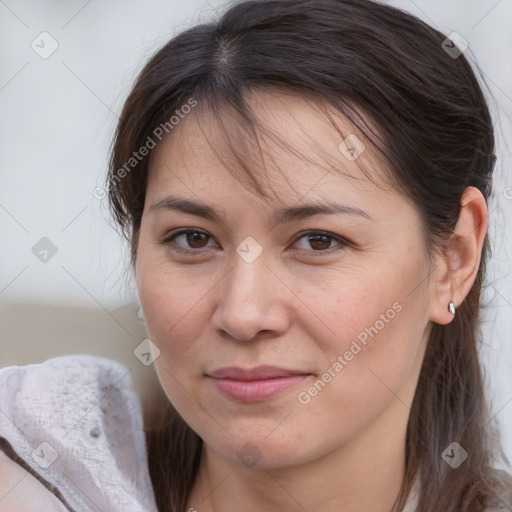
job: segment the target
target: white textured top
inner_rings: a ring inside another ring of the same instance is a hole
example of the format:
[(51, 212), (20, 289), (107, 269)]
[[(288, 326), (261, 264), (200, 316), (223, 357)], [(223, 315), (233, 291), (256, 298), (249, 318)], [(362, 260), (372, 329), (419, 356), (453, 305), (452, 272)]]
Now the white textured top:
[[(66, 507), (77, 512), (156, 512), (157, 510), (148, 470), (141, 406), (137, 395), (129, 389), (131, 378), (126, 367), (113, 360), (87, 355), (74, 355), (51, 359), (39, 364), (6, 367), (0, 370), (0, 437), (7, 441), (20, 462), (45, 485), (49, 493), (54, 485)], [(37, 510), (40, 503), (36, 501), (32, 510)]]
[[(0, 437), (8, 441), (7, 452), (12, 448), (15, 460), (37, 477), (44, 487), (35, 480), (23, 495), (23, 504), (33, 497), (34, 502), (32, 510), (48, 510), (52, 512), (70, 509), (76, 512), (157, 512), (147, 465), (147, 458), (141, 407), (137, 395), (129, 389), (131, 379), (128, 368), (113, 360), (87, 355), (70, 355), (47, 360), (43, 363), (24, 366), (12, 366), (0, 370)], [(415, 512), (418, 501), (418, 480), (402, 512)], [(42, 502), (47, 500), (49, 504), (46, 509)]]

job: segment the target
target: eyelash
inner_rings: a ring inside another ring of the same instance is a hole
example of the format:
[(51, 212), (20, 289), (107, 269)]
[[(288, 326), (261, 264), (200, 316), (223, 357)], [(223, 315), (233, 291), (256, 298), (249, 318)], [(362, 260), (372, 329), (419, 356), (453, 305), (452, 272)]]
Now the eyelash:
[[(302, 232), (294, 239), (293, 244), (306, 237), (314, 235), (319, 235), (327, 237), (337, 242), (339, 247), (335, 248), (331, 247), (323, 250), (317, 250), (299, 249), (299, 251), (303, 251), (320, 256), (332, 253), (353, 245), (345, 239), (329, 232), (316, 230), (310, 230), (308, 231)], [(199, 229), (188, 228), (186, 229), (182, 229), (172, 233), (161, 242), (164, 245), (168, 246), (171, 250), (183, 253), (184, 254), (192, 254), (196, 255), (204, 249), (208, 250), (208, 247), (195, 249), (187, 249), (177, 246), (173, 243), (179, 236), (188, 234), (189, 233), (200, 233), (206, 235), (211, 240), (213, 237), (206, 232)]]

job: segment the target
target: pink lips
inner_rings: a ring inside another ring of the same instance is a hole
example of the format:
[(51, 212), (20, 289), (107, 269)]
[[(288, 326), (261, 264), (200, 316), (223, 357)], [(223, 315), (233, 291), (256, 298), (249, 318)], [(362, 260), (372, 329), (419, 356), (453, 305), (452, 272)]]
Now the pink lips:
[(267, 400), (294, 386), (306, 378), (309, 374), (305, 372), (296, 370), (291, 370), (270, 366), (260, 366), (252, 369), (244, 369), (236, 367), (224, 367), (209, 373), (208, 375), (220, 391), (227, 397), (237, 401), (248, 402), (255, 402)]

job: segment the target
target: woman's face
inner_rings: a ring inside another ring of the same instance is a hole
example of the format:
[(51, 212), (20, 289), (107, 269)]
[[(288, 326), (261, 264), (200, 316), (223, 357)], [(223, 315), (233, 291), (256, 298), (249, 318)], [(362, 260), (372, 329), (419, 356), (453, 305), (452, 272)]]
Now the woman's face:
[[(262, 137), (260, 154), (254, 149), (250, 164), (265, 176), (271, 199), (264, 200), (227, 171), (216, 152), (231, 166), (237, 166), (217, 124), (204, 119), (199, 127), (193, 113), (164, 139), (153, 153), (140, 234), (136, 271), (139, 295), (151, 339), (161, 352), (154, 362), (163, 389), (180, 414), (213, 453), (230, 463), (273, 468), (303, 464), (372, 438), (378, 440), (405, 428), (428, 336), (429, 308), (432, 297), (429, 261), (423, 243), (420, 217), (408, 200), (388, 186), (380, 188), (366, 178), (358, 164), (372, 171), (374, 179), (382, 166), (369, 142), (357, 158), (359, 147), (350, 152), (338, 133), (315, 104), (298, 96), (259, 91), (249, 99), (263, 124), (298, 149), (299, 155)], [(356, 131), (341, 116), (335, 117), (345, 136)], [(344, 173), (320, 164), (321, 156), (330, 158)]]

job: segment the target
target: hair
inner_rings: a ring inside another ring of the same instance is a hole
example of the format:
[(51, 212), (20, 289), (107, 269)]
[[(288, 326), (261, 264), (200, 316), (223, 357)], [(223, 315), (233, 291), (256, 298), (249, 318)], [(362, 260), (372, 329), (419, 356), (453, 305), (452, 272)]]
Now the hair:
[[(369, 0), (252, 0), (233, 4), (218, 20), (201, 24), (180, 33), (163, 46), (142, 69), (124, 105), (113, 142), (107, 184), (110, 210), (119, 229), (130, 245), (131, 264), (134, 268), (151, 157), (139, 158), (128, 171), (126, 167), (134, 152), (173, 128), (170, 115), (195, 100), (202, 111), (215, 113), (215, 118), (236, 115), (252, 135), (257, 148), (257, 122), (247, 102), (248, 92), (278, 88), (303, 96), (311, 96), (331, 106), (362, 131), (389, 165), (388, 177), (393, 186), (409, 197), (420, 213), (428, 252), (441, 251), (458, 221), (461, 195), (468, 185), (478, 188), (487, 201), (491, 192), (495, 142), (491, 115), (475, 72), (463, 53), (455, 59), (441, 45), (447, 37), (407, 12)], [(452, 322), (446, 326), (433, 323), (407, 425), (405, 475), (394, 510), (401, 510), (418, 474), (421, 486), (418, 512), (482, 512), (487, 506), (505, 503), (504, 473), (493, 468), (498, 453), (507, 462), (491, 426), (478, 353), (480, 341), (479, 326), (480, 296), (490, 244), (486, 235), (476, 280)], [(146, 426), (149, 467), (160, 512), (183, 512), (200, 463), (203, 442), (168, 402), (161, 424)], [(455, 440), (469, 453), (469, 457), (456, 471), (449, 467), (440, 455)], [(229, 143), (238, 164), (259, 194), (265, 195), (255, 173)], [(361, 119), (371, 120), (378, 129), (373, 131)], [(229, 141), (229, 130), (223, 131)]]

